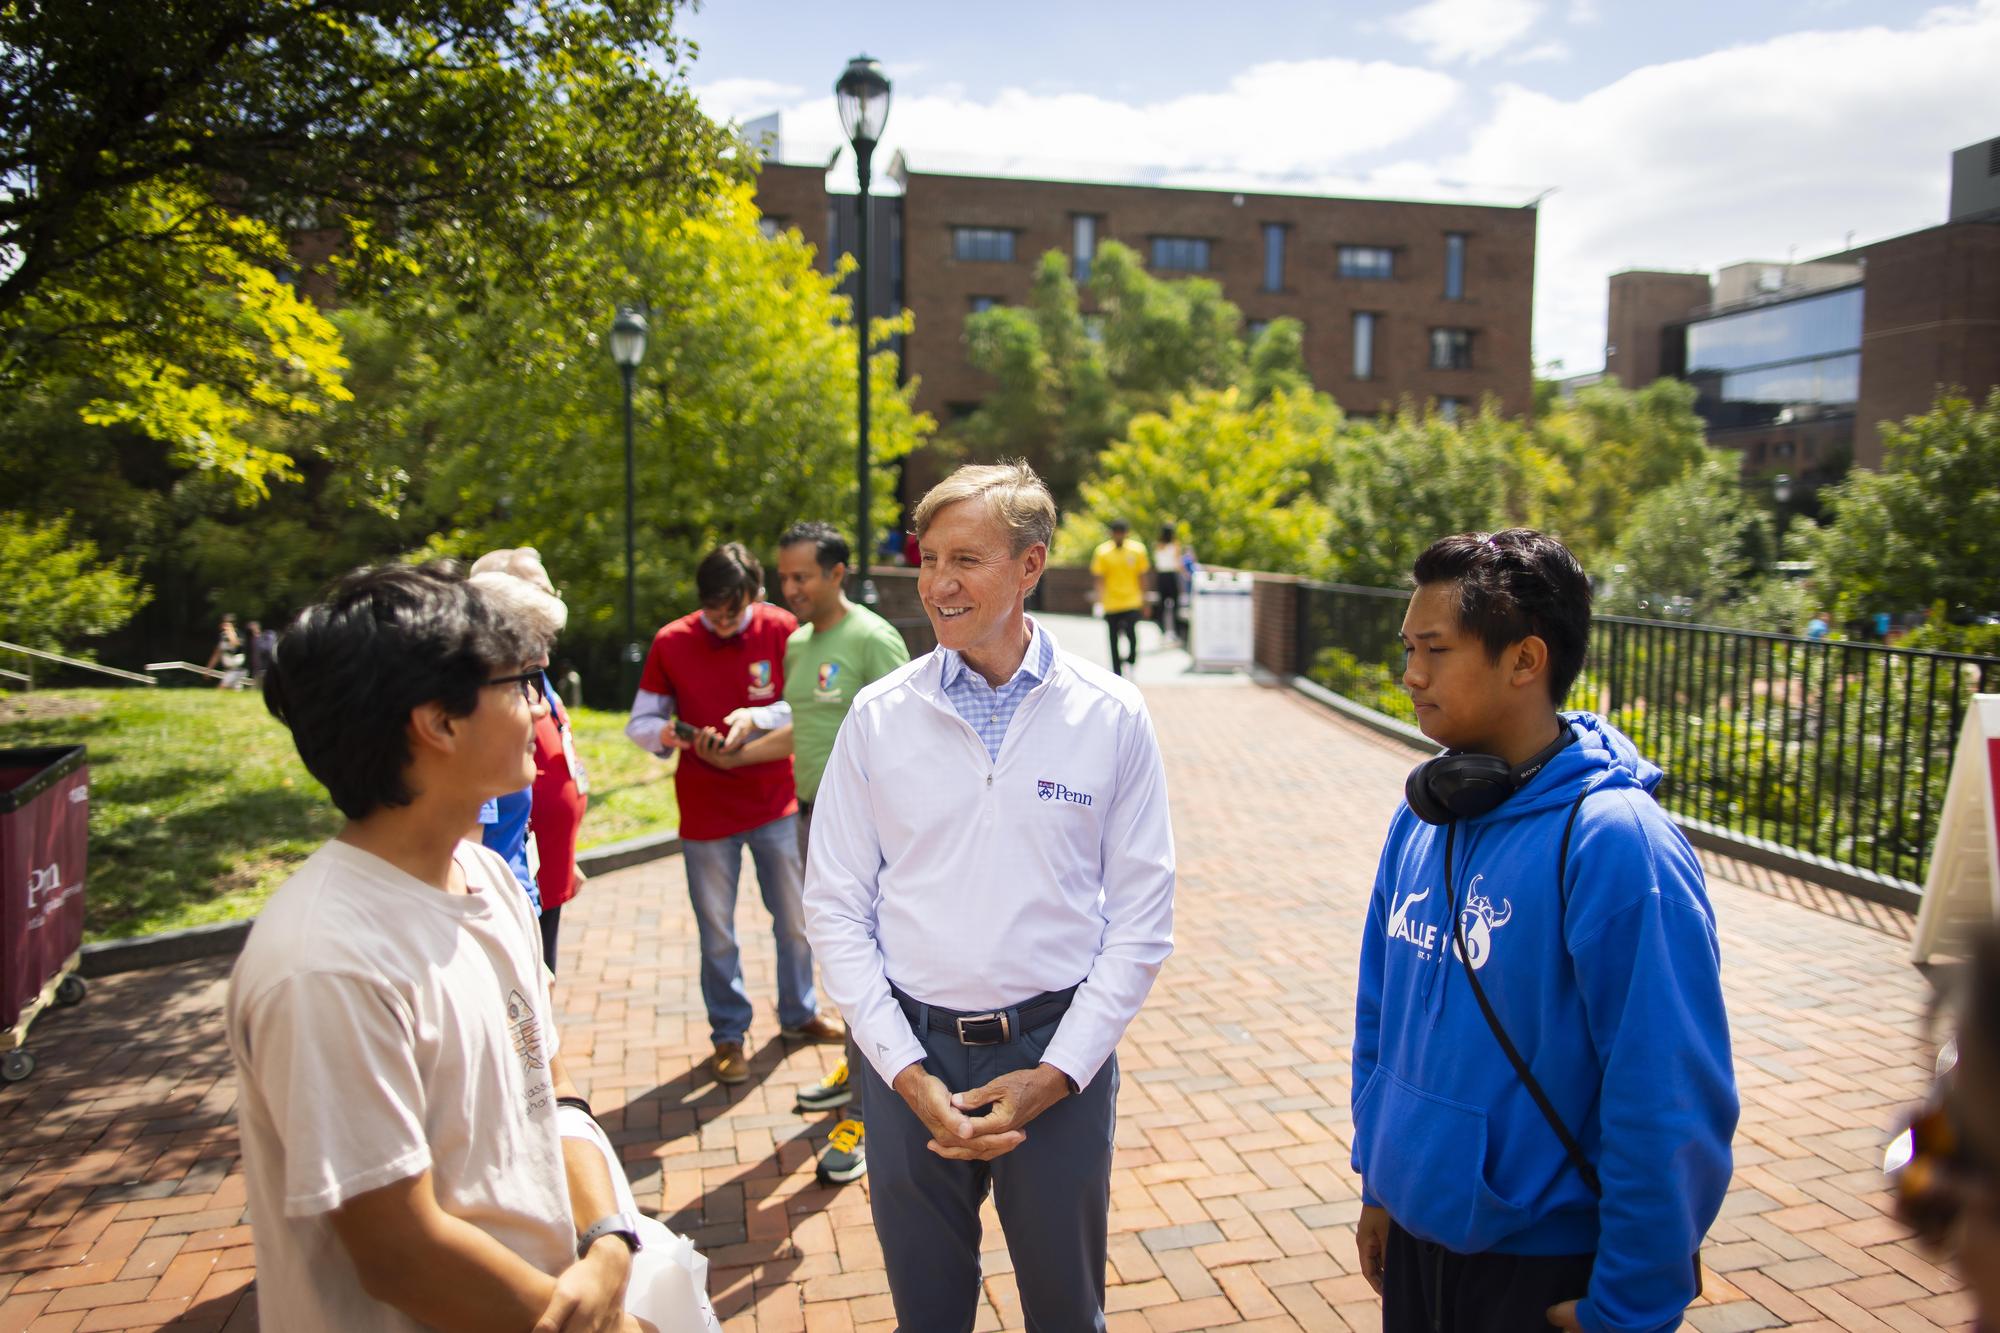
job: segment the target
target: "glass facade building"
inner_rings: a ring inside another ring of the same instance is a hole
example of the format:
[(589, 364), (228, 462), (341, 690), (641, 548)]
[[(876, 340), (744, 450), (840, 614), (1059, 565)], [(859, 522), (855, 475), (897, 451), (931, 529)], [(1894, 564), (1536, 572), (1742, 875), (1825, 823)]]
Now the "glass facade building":
[(1864, 289), (1859, 284), (1694, 320), (1686, 328), (1686, 376), (1699, 390), (1698, 410), (1712, 428), (1727, 429), (1853, 414), (1859, 393)]

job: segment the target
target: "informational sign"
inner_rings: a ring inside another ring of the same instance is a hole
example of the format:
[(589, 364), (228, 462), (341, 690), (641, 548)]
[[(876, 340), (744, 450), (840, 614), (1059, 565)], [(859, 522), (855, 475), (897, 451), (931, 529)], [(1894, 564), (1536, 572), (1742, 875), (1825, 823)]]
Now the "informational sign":
[(1966, 715), (1952, 763), (1946, 795), (1914, 935), (1912, 959), (1921, 965), (1941, 956), (1963, 957), (1973, 932), (2000, 917), (2000, 695), (1976, 695)]
[(1196, 671), (1248, 670), (1254, 661), (1254, 577), (1247, 573), (1199, 570), (1194, 574), (1191, 614), (1192, 654)]

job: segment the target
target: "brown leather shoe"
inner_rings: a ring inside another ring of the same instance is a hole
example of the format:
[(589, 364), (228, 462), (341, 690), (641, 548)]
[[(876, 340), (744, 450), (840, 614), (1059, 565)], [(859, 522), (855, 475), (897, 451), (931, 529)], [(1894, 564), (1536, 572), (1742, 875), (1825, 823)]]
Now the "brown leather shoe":
[(749, 1078), (749, 1069), (742, 1042), (717, 1042), (714, 1046), (710, 1064), (717, 1083), (729, 1085), (741, 1084)]
[(845, 1042), (847, 1035), (847, 1029), (840, 1019), (822, 1010), (805, 1023), (796, 1027), (781, 1028), (781, 1034), (786, 1038), (824, 1044), (833, 1044)]

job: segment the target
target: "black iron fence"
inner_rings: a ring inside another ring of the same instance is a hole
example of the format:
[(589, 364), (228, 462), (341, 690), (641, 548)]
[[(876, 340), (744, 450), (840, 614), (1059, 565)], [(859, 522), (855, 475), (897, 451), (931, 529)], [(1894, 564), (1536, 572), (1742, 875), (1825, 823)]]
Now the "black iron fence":
[[(1960, 725), (1973, 694), (2000, 691), (2000, 659), (1617, 617), (1596, 617), (1586, 665), (1565, 706), (1603, 713), (1667, 773), (1657, 796), (1674, 815), (1827, 859), (1915, 889), (1924, 878)], [(1408, 594), (1390, 590), (1310, 583), (1297, 585), (1298, 664), (1309, 680), (1391, 717), (1414, 723), (1414, 713), (1400, 686), (1401, 652), (1397, 635)]]

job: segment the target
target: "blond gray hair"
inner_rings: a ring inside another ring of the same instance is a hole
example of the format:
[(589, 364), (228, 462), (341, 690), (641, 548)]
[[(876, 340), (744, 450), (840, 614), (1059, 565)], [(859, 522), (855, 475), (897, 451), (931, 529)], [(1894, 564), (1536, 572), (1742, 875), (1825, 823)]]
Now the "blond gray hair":
[(991, 514), (1010, 532), (1010, 554), (1018, 556), (1035, 544), (1051, 545), (1057, 522), (1056, 507), (1049, 489), (1025, 461), (1017, 459), (997, 464), (963, 466), (933, 487), (918, 503), (912, 515), (913, 531), (920, 541), (939, 512), (950, 505), (969, 500), (983, 500)]
[(473, 574), (468, 581), (501, 616), (542, 645), (552, 645), (567, 623), (567, 606), (562, 600), (522, 576), (512, 573), (491, 570)]

